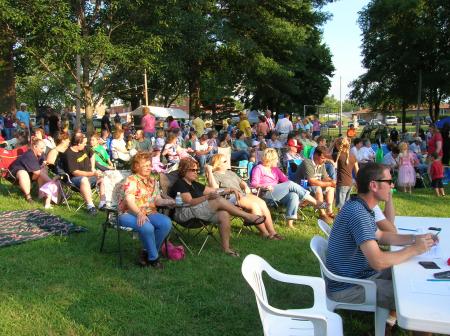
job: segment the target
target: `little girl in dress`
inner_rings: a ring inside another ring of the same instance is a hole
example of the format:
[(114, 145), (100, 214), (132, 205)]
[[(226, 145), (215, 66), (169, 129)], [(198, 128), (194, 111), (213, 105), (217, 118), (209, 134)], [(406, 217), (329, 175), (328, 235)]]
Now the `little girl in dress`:
[(405, 192), (412, 193), (412, 187), (415, 186), (416, 180), (416, 173), (414, 167), (417, 163), (417, 160), (414, 154), (410, 150), (409, 152), (409, 147), (407, 143), (403, 142), (399, 145), (400, 153), (398, 159), (399, 172), (398, 173), (398, 180), (397, 185)]

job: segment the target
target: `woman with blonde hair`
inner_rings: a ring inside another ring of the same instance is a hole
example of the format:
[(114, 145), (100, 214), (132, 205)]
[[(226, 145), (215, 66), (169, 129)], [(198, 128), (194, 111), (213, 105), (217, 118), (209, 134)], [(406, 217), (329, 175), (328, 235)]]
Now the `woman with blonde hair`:
[(113, 136), (113, 140), (111, 142), (111, 150), (114, 158), (119, 160), (128, 162), (131, 158), (131, 154), (130, 153), (127, 149), (126, 147), (126, 143), (124, 139), (124, 132), (122, 129), (118, 129), (114, 132)]
[(350, 194), (352, 187), (353, 183), (352, 172), (355, 171), (355, 176), (359, 169), (356, 157), (350, 152), (350, 140), (346, 137), (336, 139), (335, 147), (338, 148), (338, 152), (333, 157), (337, 165), (336, 194), (336, 208), (341, 209), (346, 201), (350, 198)]
[(226, 157), (222, 154), (215, 154), (211, 160), (211, 165), (206, 165), (206, 174), (209, 187), (216, 189), (221, 188), (229, 188), (232, 192), (229, 201), (234, 204), (253, 214), (265, 216), (265, 222), (256, 226), (262, 237), (272, 240), (281, 240), (284, 238), (275, 231), (271, 215), (266, 203), (260, 198), (252, 194), (250, 189), (246, 183), (235, 173), (227, 169), (227, 162)]
[(264, 150), (262, 158), (262, 163), (256, 166), (252, 171), (251, 186), (257, 188), (261, 188), (263, 192), (262, 198), (268, 202), (280, 203), (286, 206), (286, 225), (290, 228), (294, 228), (293, 223), (296, 218), (297, 220), (297, 213), (300, 201), (306, 201), (312, 204), (317, 208), (327, 208), (327, 203), (325, 202), (319, 204), (310, 194), (309, 192), (295, 182), (289, 180), (278, 167), (278, 155), (276, 150), (272, 148), (268, 148)]

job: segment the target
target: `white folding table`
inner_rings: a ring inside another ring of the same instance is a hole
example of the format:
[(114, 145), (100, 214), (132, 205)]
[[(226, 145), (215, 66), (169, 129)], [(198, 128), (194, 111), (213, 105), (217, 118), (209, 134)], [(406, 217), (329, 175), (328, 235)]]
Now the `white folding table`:
[[(395, 222), (399, 234), (418, 234), (432, 232), (437, 233), (427, 229), (431, 227), (437, 227), (442, 229), (439, 235), (439, 245), (428, 252), (393, 267), (393, 281), (397, 313), (398, 325), (405, 329), (446, 334), (450, 334), (450, 281), (426, 281), (433, 278), (434, 273), (450, 270), (450, 266), (447, 265), (447, 260), (450, 256), (450, 218), (416, 217), (405, 217), (397, 216)], [(419, 265), (418, 261), (433, 261), (442, 269), (426, 269)], [(391, 246), (391, 250), (395, 251), (403, 247)]]

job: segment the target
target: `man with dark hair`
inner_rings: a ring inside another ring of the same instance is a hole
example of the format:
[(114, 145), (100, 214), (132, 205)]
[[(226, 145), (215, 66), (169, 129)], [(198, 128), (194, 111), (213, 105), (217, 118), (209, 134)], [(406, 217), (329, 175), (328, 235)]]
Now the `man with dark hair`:
[[(377, 285), (377, 305), (389, 309), (395, 309), (391, 272), (391, 267), (427, 251), (434, 245), (436, 238), (430, 234), (420, 235), (400, 235), (396, 233), (379, 230), (375, 222), (375, 216), (373, 210), (379, 201), (388, 201), (393, 185), (392, 178), (388, 167), (377, 163), (369, 163), (359, 170), (356, 179), (359, 194), (347, 201), (337, 216), (329, 238), (328, 250), (326, 263), (331, 272), (337, 275), (354, 278), (373, 280)], [(328, 295), (334, 300), (342, 302), (350, 302), (355, 303), (362, 302), (364, 298), (364, 291), (362, 287), (342, 282), (327, 281)], [(395, 252), (391, 252), (380, 249), (379, 244), (400, 246), (407, 245), (404, 249)]]
[(295, 182), (301, 185), (302, 180), (306, 180), (308, 184), (306, 188), (310, 191), (312, 196), (319, 202), (323, 202), (324, 198), (328, 205), (327, 213), (324, 209), (320, 209), (320, 218), (329, 224), (333, 222), (334, 215), (333, 212), (332, 207), (336, 185), (336, 181), (330, 178), (327, 172), (324, 164), (326, 159), (327, 149), (322, 146), (318, 146), (315, 150), (312, 160), (308, 159), (304, 160), (297, 169), (294, 179)]
[(97, 185), (99, 186), (100, 198), (99, 208), (102, 208), (105, 204), (105, 194), (101, 170), (95, 170), (95, 168), (92, 164), (87, 152), (85, 151), (87, 139), (82, 133), (75, 133), (71, 140), (70, 146), (64, 154), (66, 162), (67, 173), (71, 176), (72, 183), (79, 189), (87, 205), (87, 210), (89, 214), (96, 215), (97, 211), (92, 199), (92, 189)]

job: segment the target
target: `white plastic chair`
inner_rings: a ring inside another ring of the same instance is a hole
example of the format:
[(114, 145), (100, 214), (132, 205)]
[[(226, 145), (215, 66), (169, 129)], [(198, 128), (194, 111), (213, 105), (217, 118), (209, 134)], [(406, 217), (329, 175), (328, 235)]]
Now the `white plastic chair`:
[[(265, 260), (258, 256), (250, 254), (244, 260), (242, 266), (242, 274), (253, 290), (255, 294), (258, 308), (265, 336), (274, 335), (278, 336), (291, 335), (337, 336), (343, 335), (342, 324), (342, 320), (340, 316), (328, 310), (326, 304), (325, 284), (322, 279), (315, 277), (285, 274), (277, 271), (270, 266)], [(293, 309), (283, 310), (275, 308), (269, 305), (262, 277), (263, 270), (272, 278), (281, 282), (294, 284), (305, 285), (312, 287), (314, 294), (314, 304), (312, 308), (304, 309)]]
[(348, 303), (333, 301), (327, 295), (327, 306), (332, 311), (339, 309), (373, 312), (375, 313), (375, 336), (384, 336), (386, 320), (390, 310), (376, 306), (376, 294), (377, 288), (375, 282), (370, 280), (352, 278), (335, 275), (326, 266), (326, 256), (328, 248), (328, 242), (325, 238), (315, 235), (310, 242), (310, 248), (317, 258), (320, 264), (321, 275), (324, 280), (328, 279), (331, 280), (358, 285), (363, 287), (365, 292), (365, 300), (361, 303)]
[(317, 222), (319, 227), (323, 232), (326, 236), (327, 240), (329, 238), (331, 231), (331, 227), (324, 221), (320, 219), (319, 218)]

